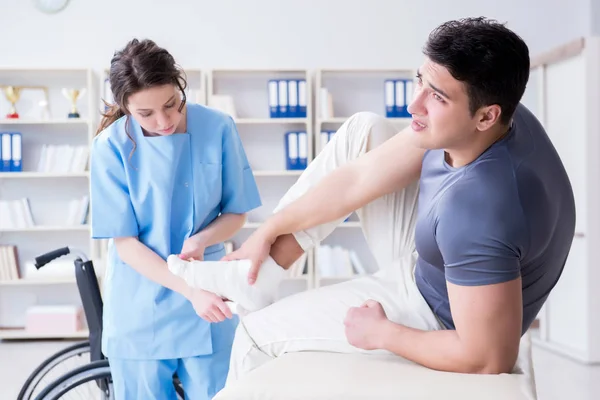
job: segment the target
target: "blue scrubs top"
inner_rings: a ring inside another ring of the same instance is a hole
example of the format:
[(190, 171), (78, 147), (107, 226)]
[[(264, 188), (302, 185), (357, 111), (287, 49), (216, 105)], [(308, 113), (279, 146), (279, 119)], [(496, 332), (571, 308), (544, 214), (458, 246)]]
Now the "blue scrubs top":
[[(230, 116), (203, 106), (187, 103), (187, 132), (168, 136), (145, 137), (140, 126), (133, 118), (129, 118), (129, 133), (138, 145), (132, 154), (133, 144), (125, 131), (126, 117), (119, 119), (94, 138), (91, 155), (91, 205), (92, 237), (98, 239), (134, 236), (164, 259), (169, 255), (180, 253), (184, 240), (201, 230), (222, 213), (245, 213), (261, 205), (258, 189), (235, 125)], [(103, 353), (110, 358), (147, 359), (170, 359), (212, 354), (211, 325), (198, 316), (189, 301), (179, 294), (144, 277), (120, 259), (110, 239), (104, 297), (104, 321), (102, 343)], [(206, 248), (205, 260), (217, 260), (225, 255), (223, 243)], [(227, 320), (223, 324), (235, 328), (233, 321)]]

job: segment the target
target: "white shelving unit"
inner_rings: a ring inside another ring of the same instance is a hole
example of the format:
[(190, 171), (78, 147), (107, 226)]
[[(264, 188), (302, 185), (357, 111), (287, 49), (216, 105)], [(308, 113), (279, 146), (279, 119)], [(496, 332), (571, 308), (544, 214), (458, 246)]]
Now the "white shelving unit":
[[(89, 195), (89, 174), (87, 170), (79, 172), (38, 172), (38, 165), (44, 145), (76, 145), (89, 147), (96, 125), (95, 88), (92, 69), (62, 69), (2, 68), (0, 72), (0, 85), (29, 86), (46, 86), (47, 98), (41, 89), (23, 89), (16, 105), (19, 119), (5, 119), (11, 106), (4, 93), (0, 91), (0, 132), (20, 132), (22, 139), (22, 172), (0, 172), (0, 200), (14, 200), (25, 198), (29, 200), (34, 225), (22, 228), (0, 228), (0, 245), (16, 245), (20, 267), (20, 280), (0, 281), (0, 339), (38, 339), (64, 337), (87, 337), (87, 331), (61, 335), (32, 333), (24, 330), (26, 309), (34, 305), (52, 305), (81, 304), (72, 271), (65, 270), (55, 277), (45, 274), (36, 275), (36, 268), (31, 268), (36, 256), (59, 247), (68, 246), (82, 250), (94, 260), (98, 255), (95, 245), (90, 238), (89, 220), (77, 225), (68, 225), (69, 201)], [(62, 88), (86, 90), (76, 103), (81, 118), (68, 118), (72, 103), (62, 94)], [(64, 264), (71, 264), (72, 256), (64, 256), (59, 261)], [(48, 101), (48, 112), (44, 113), (40, 103), (43, 99)], [(54, 268), (57, 262), (46, 265), (45, 269)]]
[(600, 292), (598, 288), (600, 273), (598, 267), (600, 232), (598, 204), (600, 204), (600, 165), (597, 154), (600, 148), (598, 132), (600, 128), (600, 102), (597, 95), (600, 85), (598, 74), (600, 67), (600, 37), (588, 37), (578, 39), (532, 59), (530, 79), (523, 101), (543, 124), (559, 154), (570, 178), (574, 194), (577, 218), (574, 238), (563, 273), (538, 316), (539, 332), (534, 338), (535, 344), (583, 363), (600, 363)]
[[(215, 95), (230, 96), (234, 108), (232, 113), (259, 188), (263, 205), (250, 213), (248, 223), (233, 239), (234, 247), (238, 247), (271, 214), (281, 198), (304, 171), (286, 169), (284, 133), (305, 131), (308, 139), (307, 162), (312, 162), (320, 150), (316, 134), (323, 130), (335, 130), (355, 112), (370, 111), (385, 115), (383, 83), (385, 79), (411, 79), (415, 72), (410, 70), (269, 70), (217, 69), (210, 71), (184, 68), (188, 85), (188, 101), (215, 106), (211, 101)], [(49, 120), (40, 120), (37, 100), (32, 97), (34, 92), (24, 94), (16, 107), (23, 117), (19, 120), (0, 120), (0, 129), (23, 132), (23, 173), (0, 173), (0, 199), (21, 196), (30, 198), (35, 219), (43, 222), (34, 227), (0, 230), (0, 244), (18, 244), (21, 264), (45, 251), (66, 245), (80, 248), (92, 256), (99, 276), (103, 275), (107, 241), (91, 241), (89, 223), (78, 226), (65, 226), (58, 221), (65, 212), (65, 202), (71, 195), (89, 193), (89, 172), (62, 173), (36, 172), (36, 166), (42, 144), (91, 144), (103, 107), (102, 99), (106, 97), (108, 70), (104, 68), (95, 82), (91, 70), (0, 70), (0, 84), (45, 84), (51, 89), (51, 116)], [(30, 279), (0, 283), (0, 339), (35, 339), (45, 338), (22, 330), (25, 308), (34, 304), (69, 304), (79, 300), (72, 276), (53, 279)], [(302, 79), (306, 81), (306, 118), (271, 118), (269, 114), (268, 81), (273, 79)], [(291, 276), (282, 284), (280, 295), (284, 296), (315, 287), (354, 278), (351, 274), (329, 277), (319, 277), (315, 249), (306, 255), (304, 271), (300, 276)], [(375, 263), (362, 234), (359, 223), (354, 215), (327, 238), (323, 244), (336, 245), (355, 250), (365, 267), (374, 269)], [(81, 119), (66, 119), (70, 104), (60, 93), (61, 87), (85, 87), (88, 92), (78, 103)], [(320, 119), (318, 89), (325, 86), (333, 96), (334, 114)], [(86, 337), (86, 331), (70, 335), (47, 335), (46, 338), (65, 337)], [(400, 128), (409, 122), (403, 118), (391, 118)], [(9, 107), (1, 95), (0, 112), (5, 114)]]
[[(286, 170), (284, 135), (289, 131), (306, 131), (308, 140), (308, 164), (313, 159), (313, 152), (311, 76), (308, 70), (252, 70), (216, 69), (209, 72), (207, 87), (207, 105), (216, 106), (212, 100), (214, 96), (230, 96), (234, 109), (232, 114), (258, 185), (263, 205), (249, 213), (247, 225), (232, 239), (235, 248), (239, 247), (258, 226), (272, 214), (280, 199), (299, 177), (303, 170)], [(307, 95), (307, 111), (306, 118), (270, 118), (268, 92), (268, 81), (275, 79), (306, 79)], [(281, 286), (279, 295), (284, 296), (313, 287), (313, 255), (310, 251), (306, 258), (306, 267), (302, 276), (290, 276)]]
[[(402, 79), (407, 80), (413, 79), (416, 71), (409, 69), (317, 69), (315, 75), (315, 146), (314, 150), (316, 157), (322, 149), (321, 133), (327, 131), (337, 131), (349, 117), (358, 112), (367, 111), (386, 116), (384, 84), (386, 80)], [(376, 262), (368, 247), (355, 213), (349, 217), (349, 221), (343, 223), (327, 238), (321, 244), (327, 246), (339, 246), (348, 250), (355, 251), (367, 273), (376, 272)], [(319, 265), (319, 248), (315, 252), (315, 286), (322, 286), (341, 282), (357, 277), (356, 273), (344, 273), (322, 276), (323, 266)], [(410, 118), (387, 118), (401, 129), (410, 123)], [(322, 88), (326, 89), (331, 97), (332, 109), (327, 110), (324, 97), (320, 94)]]

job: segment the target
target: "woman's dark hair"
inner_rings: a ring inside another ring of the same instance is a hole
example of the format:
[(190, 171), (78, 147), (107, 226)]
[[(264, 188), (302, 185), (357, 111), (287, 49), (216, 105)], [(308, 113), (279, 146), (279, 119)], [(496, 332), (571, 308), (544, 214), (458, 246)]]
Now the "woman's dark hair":
[(469, 100), (469, 107), (472, 116), (482, 106), (497, 104), (501, 107), (500, 123), (509, 124), (515, 110), (523, 95), (529, 78), (530, 64), (529, 51), (525, 42), (516, 34), (497, 21), (480, 17), (478, 18), (469, 18), (446, 22), (431, 32), (422, 52), (435, 63), (445, 67), (455, 79), (464, 82)]
[(183, 100), (179, 108), (180, 113), (186, 103), (185, 90), (187, 84), (183, 70), (178, 66), (170, 53), (166, 50), (158, 46), (154, 41), (133, 39), (121, 50), (116, 52), (111, 61), (109, 81), (113, 96), (114, 104), (104, 103), (108, 108), (104, 114), (96, 135), (105, 129), (115, 121), (126, 115), (128, 120), (125, 126), (127, 135), (133, 143), (134, 147), (131, 153), (135, 150), (136, 144), (128, 130), (130, 113), (127, 109), (128, 98), (134, 93), (151, 87), (172, 84), (176, 85), (181, 91)]

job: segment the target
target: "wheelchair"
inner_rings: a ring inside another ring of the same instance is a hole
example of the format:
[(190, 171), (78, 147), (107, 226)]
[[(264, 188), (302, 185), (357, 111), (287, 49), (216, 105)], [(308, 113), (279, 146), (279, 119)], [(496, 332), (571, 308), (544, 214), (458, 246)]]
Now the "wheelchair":
[[(54, 400), (72, 396), (81, 393), (80, 398), (109, 400), (114, 398), (109, 361), (102, 353), (101, 348), (103, 303), (98, 282), (92, 261), (87, 259), (84, 253), (77, 251), (73, 251), (68, 247), (63, 247), (44, 254), (35, 258), (35, 267), (39, 269), (53, 260), (68, 254), (76, 255), (74, 262), (76, 283), (82, 302), (83, 310), (89, 331), (88, 341), (77, 343), (54, 354), (39, 365), (29, 376), (20, 390), (17, 400)], [(178, 399), (184, 400), (185, 396), (182, 385), (178, 378), (174, 375), (173, 382)], [(74, 361), (81, 365), (73, 367), (65, 367), (65, 365)], [(49, 383), (41, 383), (49, 376), (55, 376), (49, 379)], [(66, 372), (57, 372), (66, 368)]]

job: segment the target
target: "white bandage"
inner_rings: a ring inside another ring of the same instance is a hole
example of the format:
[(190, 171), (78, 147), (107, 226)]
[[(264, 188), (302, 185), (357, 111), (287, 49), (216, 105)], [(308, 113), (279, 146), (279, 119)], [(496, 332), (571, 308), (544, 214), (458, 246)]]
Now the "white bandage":
[(261, 266), (256, 281), (252, 286), (248, 282), (248, 275), (251, 265), (251, 260), (219, 261), (189, 261), (183, 260), (176, 255), (170, 255), (167, 260), (169, 270), (174, 274), (184, 279), (190, 287), (206, 290), (235, 303), (248, 313), (265, 307), (275, 302), (280, 284), (286, 275), (286, 271), (281, 267), (269, 256)]

